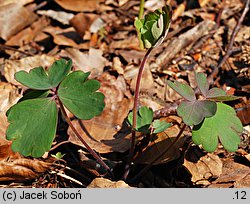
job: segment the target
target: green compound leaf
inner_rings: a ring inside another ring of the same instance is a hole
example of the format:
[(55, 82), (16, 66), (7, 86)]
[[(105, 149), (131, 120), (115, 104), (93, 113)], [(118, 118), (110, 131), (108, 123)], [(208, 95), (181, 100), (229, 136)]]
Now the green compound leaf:
[(192, 131), (192, 138), (194, 143), (198, 145), (201, 144), (206, 151), (211, 152), (215, 151), (217, 147), (218, 143), (218, 138), (226, 150), (233, 152), (237, 150), (240, 143), (240, 139), (239, 134), (243, 132), (243, 127), (240, 120), (236, 115), (234, 109), (227, 105), (222, 103), (217, 103), (217, 111), (215, 115), (209, 118), (205, 118), (205, 120), (200, 124), (194, 127)]
[(22, 84), (32, 89), (41, 90), (45, 90), (53, 88), (58, 86), (59, 83), (66, 77), (70, 70), (72, 66), (72, 60), (67, 61), (63, 59), (54, 62), (50, 68), (48, 72), (47, 72), (41, 67), (37, 67), (33, 69), (28, 73), (25, 71), (20, 71), (16, 73), (15, 74), (15, 79)]
[(171, 10), (169, 6), (165, 6), (161, 9), (158, 9), (153, 12), (148, 13), (145, 17), (144, 19), (140, 19), (136, 18), (134, 24), (135, 25), (140, 43), (140, 47), (141, 49), (155, 47), (161, 44), (165, 38), (169, 29), (171, 20), (172, 14)]
[(57, 119), (57, 107), (55, 101), (50, 98), (39, 98), (37, 99), (26, 100), (16, 104), (10, 109), (8, 116), (8, 120), (10, 124), (6, 132), (6, 138), (12, 141), (12, 150), (20, 153), (25, 156), (40, 157), (47, 151), (49, 151), (52, 143), (54, 139), (56, 131)]
[(178, 115), (182, 117), (185, 124), (190, 125), (190, 126), (199, 124), (205, 118), (207, 118), (213, 116), (216, 112), (217, 107), (215, 102), (207, 100), (197, 100), (195, 101), (182, 101), (178, 107), (177, 110)]
[(195, 77), (196, 79), (197, 85), (204, 97), (205, 96), (206, 96), (209, 89), (209, 84), (207, 80), (206, 75), (203, 73), (195, 73)]
[(95, 80), (86, 80), (90, 74), (90, 72), (86, 73), (79, 71), (75, 71), (68, 75), (61, 83), (58, 90), (58, 94), (59, 98), (69, 111), (71, 111), (74, 115), (80, 119), (90, 119), (101, 114), (105, 106), (104, 99), (104, 95), (100, 92), (96, 92), (100, 87), (100, 83)]
[(195, 101), (196, 99), (195, 94), (192, 88), (189, 86), (185, 84), (181, 83), (177, 81), (174, 82), (174, 83), (170, 81), (167, 81), (167, 84), (179, 94), (187, 100), (190, 101)]
[(172, 125), (171, 123), (167, 123), (166, 121), (161, 121), (157, 119), (158, 120), (154, 120), (152, 125), (154, 130), (153, 133), (156, 134), (164, 131)]
[[(143, 106), (139, 108), (137, 115), (136, 130), (140, 132), (146, 133), (150, 133), (149, 128), (153, 120), (153, 111), (152, 109), (145, 106)], [(128, 116), (128, 121), (131, 126), (132, 126), (133, 122), (133, 112), (130, 112)]]

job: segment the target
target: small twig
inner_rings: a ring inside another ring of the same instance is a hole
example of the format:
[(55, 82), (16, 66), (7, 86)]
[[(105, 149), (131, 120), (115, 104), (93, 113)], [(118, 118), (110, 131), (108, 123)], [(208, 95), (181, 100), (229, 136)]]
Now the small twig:
[(227, 50), (226, 54), (224, 56), (220, 62), (217, 66), (213, 71), (212, 73), (208, 78), (210, 85), (213, 81), (213, 80), (217, 75), (219, 71), (219, 70), (224, 64), (230, 56), (232, 53), (231, 51), (233, 47), (234, 40), (238, 33), (240, 29), (242, 23), (249, 9), (249, 4), (250, 0), (247, 0), (245, 4), (244, 9), (241, 16), (238, 21), (232, 33)]
[(129, 153), (127, 165), (126, 164), (125, 170), (124, 179), (126, 179), (129, 172), (129, 169), (131, 161), (132, 160), (135, 148), (136, 136), (136, 130), (135, 132), (137, 121), (137, 116), (139, 101), (140, 81), (141, 82), (143, 71), (148, 58), (149, 58), (150, 54), (153, 49), (153, 47), (149, 48), (144, 56), (139, 68), (136, 84), (134, 96), (133, 116), (133, 122), (132, 126), (133, 126), (132, 132), (131, 143), (130, 151)]
[(103, 167), (113, 178), (113, 174), (111, 170), (97, 154), (85, 141), (81, 136), (77, 130), (76, 130), (67, 114), (63, 105), (59, 98), (58, 97), (58, 102), (62, 113), (66, 121), (71, 128), (72, 130), (78, 138), (87, 149), (92, 156), (96, 159), (101, 166), (103, 166)]
[(28, 56), (33, 56), (35, 55), (24, 51), (19, 50), (10, 46), (5, 45), (1, 45), (0, 43), (0, 50), (10, 50), (15, 51)]
[(133, 181), (133, 182), (137, 180), (147, 171), (152, 167), (157, 160), (158, 160), (172, 148), (176, 143), (181, 136), (184, 131), (186, 127), (186, 125), (185, 123), (174, 140), (165, 150), (154, 159), (151, 163), (146, 166), (132, 179), (130, 180)]

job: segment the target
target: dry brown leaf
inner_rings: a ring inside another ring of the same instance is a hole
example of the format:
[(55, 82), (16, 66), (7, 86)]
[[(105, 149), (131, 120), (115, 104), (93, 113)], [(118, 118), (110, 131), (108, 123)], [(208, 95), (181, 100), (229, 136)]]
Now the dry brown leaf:
[(197, 184), (201, 184), (206, 185), (210, 184), (209, 180), (213, 178), (218, 178), (222, 173), (222, 162), (218, 156), (214, 154), (208, 153), (204, 155), (204, 153), (199, 149), (195, 147), (191, 147), (188, 151), (188, 152), (184, 160), (184, 164), (183, 164), (186, 168), (191, 174), (192, 176), (191, 181)]
[(184, 11), (185, 11), (186, 7), (186, 2), (185, 2), (181, 4), (174, 10), (172, 18), (173, 22), (174, 21), (180, 16), (181, 16)]
[(21, 46), (28, 43), (32, 41), (40, 41), (45, 39), (50, 36), (42, 32), (43, 29), (49, 25), (50, 21), (45, 17), (40, 17), (38, 20), (31, 24), (31, 26), (19, 32), (15, 35), (10, 38), (5, 44), (7, 45), (14, 46)]
[(11, 84), (22, 86), (21, 84), (17, 82), (14, 78), (14, 74), (19, 71), (21, 70), (28, 71), (26, 72), (30, 71), (30, 69), (41, 66), (45, 68), (45, 67), (49, 67), (55, 60), (55, 58), (44, 54), (42, 55), (38, 55), (30, 57), (23, 58), (19, 60), (5, 60), (4, 67), (4, 75), (8, 82), (13, 83)]
[[(177, 124), (167, 129), (163, 132), (156, 134), (152, 140), (153, 140), (148, 146), (140, 155), (140, 156), (136, 158), (135, 163), (145, 164), (149, 164), (153, 161), (169, 147), (178, 134), (180, 130)], [(183, 146), (184, 143), (186, 138), (184, 134), (182, 134), (182, 135), (176, 143), (169, 150), (156, 161), (152, 164), (156, 165), (166, 163), (176, 159), (180, 157), (180, 155), (179, 148)]]
[(89, 188), (131, 188), (130, 186), (123, 181), (118, 181), (114, 182), (108, 179), (104, 178), (96, 178), (86, 187)]
[[(104, 93), (105, 97), (105, 109), (101, 115), (90, 120), (80, 121), (74, 119), (73, 124), (82, 136), (87, 143), (94, 149), (100, 153), (108, 153), (113, 151), (118, 152), (124, 152), (129, 149), (130, 143), (130, 128), (127, 127), (124, 121), (132, 105), (132, 101), (130, 99), (124, 98), (124, 93), (126, 93), (126, 83), (122, 77), (118, 77), (118, 79), (108, 74), (103, 74), (101, 78), (98, 79), (101, 83), (100, 91)], [(71, 129), (69, 127), (68, 132), (70, 136), (69, 140), (75, 144), (83, 146), (75, 136)]]
[(235, 185), (235, 187), (240, 187), (242, 184), (242, 187), (246, 185), (249, 185), (246, 187), (250, 187), (249, 174), (250, 176), (250, 168), (246, 165), (241, 164), (234, 161), (230, 159), (225, 159), (223, 162), (222, 174), (219, 177), (219, 178), (214, 181), (212, 185), (213, 187), (217, 187), (215, 186), (218, 185), (226, 183), (231, 184), (231, 187)]
[(203, 7), (210, 1), (212, 0), (198, 0), (200, 7)]
[(50, 17), (55, 20), (56, 20), (65, 25), (69, 25), (69, 21), (74, 17), (74, 14), (65, 12), (63, 11), (46, 10), (41, 10), (37, 11), (38, 14)]
[(21, 30), (32, 23), (32, 22), (36, 20), (37, 16), (26, 8), (19, 4), (16, 4), (13, 3), (2, 6), (0, 6), (0, 37), (4, 39), (5, 40), (9, 39), (10, 37), (14, 35)]
[(79, 13), (75, 15), (70, 21), (70, 23), (80, 35), (80, 36), (84, 36), (85, 32), (90, 29), (91, 24), (95, 21), (93, 20), (97, 19), (98, 15), (94, 14), (89, 14)]
[(102, 0), (55, 0), (55, 2), (65, 9), (78, 12), (91, 11), (93, 11), (98, 10), (100, 2), (104, 1)]
[[(143, 91), (153, 90), (154, 88), (154, 81), (153, 76), (148, 66), (146, 66), (143, 72), (141, 81), (140, 90)], [(134, 91), (135, 89), (135, 87), (137, 79), (138, 68), (136, 66), (135, 70), (136, 68), (136, 73), (133, 78), (130, 85), (131, 90)]]
[(19, 159), (16, 159), (12, 161), (0, 161), (0, 181), (24, 181), (36, 178), (40, 174), (44, 172), (49, 169), (49, 168), (52, 164), (48, 162), (43, 162), (43, 161), (28, 159), (23, 158)]
[(0, 0), (0, 6), (1, 6), (13, 3), (23, 5), (25, 5), (34, 1), (35, 0)]
[(121, 40), (113, 41), (111, 42), (110, 47), (112, 49), (127, 49), (136, 50), (140, 50), (139, 46), (139, 42), (137, 36), (132, 35), (134, 36), (129, 36), (126, 38)]
[(66, 51), (66, 53), (73, 61), (74, 65), (76, 66), (76, 70), (80, 70), (84, 72), (88, 72), (91, 71), (90, 78), (94, 78), (99, 76), (102, 74), (104, 67), (107, 63), (107, 59), (102, 56), (103, 54), (102, 50), (98, 49), (90, 48), (88, 53), (84, 53), (78, 50), (79, 49), (68, 48), (64, 50)]

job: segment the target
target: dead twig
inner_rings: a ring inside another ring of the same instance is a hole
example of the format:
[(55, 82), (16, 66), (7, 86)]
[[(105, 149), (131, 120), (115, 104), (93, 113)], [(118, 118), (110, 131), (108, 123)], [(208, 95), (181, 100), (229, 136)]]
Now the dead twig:
[(219, 70), (224, 64), (231, 55), (232, 53), (232, 51), (234, 40), (238, 33), (241, 27), (243, 21), (249, 9), (249, 4), (250, 0), (247, 0), (245, 4), (244, 9), (241, 16), (238, 21), (232, 33), (229, 43), (226, 53), (220, 62), (215, 68), (211, 74), (208, 78), (209, 83), (212, 84), (213, 82), (213, 80), (217, 75), (219, 71)]

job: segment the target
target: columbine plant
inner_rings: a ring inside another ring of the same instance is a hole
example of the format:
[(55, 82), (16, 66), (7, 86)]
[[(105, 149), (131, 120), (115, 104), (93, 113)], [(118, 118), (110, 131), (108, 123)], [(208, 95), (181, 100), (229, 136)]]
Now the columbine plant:
[(169, 6), (165, 6), (161, 9), (158, 9), (145, 15), (145, 18), (136, 18), (134, 23), (137, 31), (141, 49), (148, 49), (140, 65), (137, 77), (136, 85), (135, 89), (134, 98), (133, 114), (130, 114), (128, 118), (129, 122), (133, 127), (131, 143), (130, 154), (130, 159), (132, 156), (134, 151), (135, 145), (135, 131), (142, 129), (146, 130), (148, 128), (144, 128), (150, 126), (154, 128), (153, 132), (159, 131), (160, 127), (164, 127), (166, 128), (170, 126), (165, 122), (156, 121), (151, 125), (153, 118), (152, 110), (143, 106), (138, 112), (139, 104), (139, 100), (140, 84), (142, 76), (143, 71), (147, 60), (153, 48), (154, 48), (162, 43), (166, 36), (170, 25), (172, 13)]
[(88, 80), (89, 72), (85, 73), (81, 71), (70, 72), (72, 65), (72, 60), (67, 61), (63, 59), (61, 59), (54, 62), (47, 72), (41, 67), (37, 67), (33, 69), (28, 73), (24, 71), (20, 71), (15, 74), (15, 80), (33, 90), (22, 97), (18, 103), (11, 107), (7, 112), (9, 124), (6, 134), (7, 139), (12, 141), (12, 147), (13, 151), (18, 152), (25, 156), (40, 157), (46, 152), (50, 150), (53, 141), (55, 137), (58, 117), (58, 111), (60, 110), (68, 123), (79, 139), (93, 156), (106, 170), (110, 172), (109, 168), (93, 150), (92, 150), (75, 129), (66, 113), (64, 106), (79, 119), (88, 120), (102, 113), (105, 105), (104, 100), (104, 95), (100, 92), (96, 92), (100, 87), (100, 83), (95, 80)]
[(228, 95), (222, 89), (216, 88), (209, 89), (209, 84), (204, 73), (196, 73), (195, 77), (199, 91), (198, 97), (196, 97), (194, 90), (188, 85), (181, 83), (177, 81), (174, 82), (168, 81), (168, 85), (184, 98), (184, 99), (179, 105), (177, 109), (177, 114), (183, 118), (183, 122), (187, 125), (192, 126), (192, 139), (194, 143), (198, 145), (202, 145), (205, 150), (209, 152), (215, 151), (218, 145), (218, 141), (220, 141), (226, 150), (233, 152), (237, 150), (240, 143), (240, 139), (239, 134), (243, 132), (243, 127), (240, 120), (236, 115), (235, 110), (231, 107), (221, 102), (228, 101), (239, 99), (240, 98), (232, 95)]

